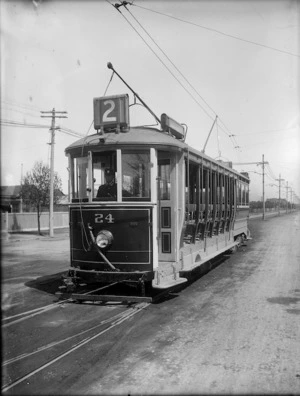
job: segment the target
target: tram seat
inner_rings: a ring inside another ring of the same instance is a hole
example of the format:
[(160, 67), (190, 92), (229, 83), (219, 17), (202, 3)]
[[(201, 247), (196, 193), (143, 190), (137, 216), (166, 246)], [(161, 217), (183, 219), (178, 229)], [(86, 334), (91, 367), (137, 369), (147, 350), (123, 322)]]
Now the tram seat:
[(224, 233), (225, 225), (225, 219), (223, 218), (221, 218), (219, 225), (219, 233)]
[(195, 241), (196, 228), (196, 224), (194, 223), (192, 224), (187, 224), (186, 227), (184, 235), (184, 242), (189, 243), (194, 243)]

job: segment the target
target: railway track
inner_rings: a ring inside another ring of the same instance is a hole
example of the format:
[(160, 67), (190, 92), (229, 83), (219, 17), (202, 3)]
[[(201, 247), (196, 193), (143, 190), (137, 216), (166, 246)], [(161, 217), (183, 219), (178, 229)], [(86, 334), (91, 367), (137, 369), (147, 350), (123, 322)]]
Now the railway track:
[[(37, 374), (49, 366), (57, 362), (110, 330), (128, 320), (150, 305), (150, 304), (146, 302), (137, 303), (126, 308), (126, 310), (100, 322), (96, 325), (60, 340), (50, 343), (26, 353), (13, 357), (2, 362), (2, 367), (6, 368), (9, 366), (17, 365), (21, 362), (31, 358), (35, 355), (40, 354), (48, 350), (54, 349), (58, 346), (71, 342), (71, 346), (67, 347), (64, 351), (23, 375), (14, 379), (10, 382), (6, 383), (2, 386), (2, 392), (6, 392), (15, 387), (24, 381)], [(26, 318), (32, 317), (32, 315), (47, 311), (49, 309), (56, 304), (47, 305), (47, 310), (33, 312), (28, 310)], [(14, 322), (10, 322), (11, 325)]]
[[(45, 306), (44, 306), (27, 311), (10, 316), (9, 316), (2, 318), (2, 328), (6, 328), (31, 318), (40, 314), (42, 314), (48, 311), (58, 307), (63, 304), (73, 301), (73, 297), (70, 297)], [(85, 297), (86, 297), (91, 294), (96, 293), (105, 289), (106, 289), (106, 287), (101, 287), (91, 291), (83, 292), (80, 295), (83, 300), (85, 295)]]

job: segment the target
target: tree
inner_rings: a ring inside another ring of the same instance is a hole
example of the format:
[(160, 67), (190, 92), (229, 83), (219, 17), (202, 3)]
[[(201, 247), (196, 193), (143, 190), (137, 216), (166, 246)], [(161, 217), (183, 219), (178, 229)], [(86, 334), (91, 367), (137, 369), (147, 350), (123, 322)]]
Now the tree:
[[(35, 207), (37, 211), (38, 232), (41, 236), (40, 225), (40, 217), (42, 210), (43, 206), (48, 206), (50, 202), (50, 168), (41, 161), (36, 161), (31, 172), (27, 172), (22, 182), (21, 192), (20, 194), (24, 202), (25, 203)], [(60, 196), (59, 192), (60, 192), (62, 184), (61, 180), (58, 174), (54, 171), (54, 203), (57, 203)]]

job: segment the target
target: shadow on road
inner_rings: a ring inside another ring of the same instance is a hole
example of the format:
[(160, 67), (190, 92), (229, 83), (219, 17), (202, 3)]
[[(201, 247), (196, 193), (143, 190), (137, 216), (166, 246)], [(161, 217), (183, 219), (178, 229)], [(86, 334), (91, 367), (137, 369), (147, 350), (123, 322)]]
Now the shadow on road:
[(66, 274), (66, 270), (58, 273), (40, 277), (36, 278), (36, 279), (25, 282), (25, 286), (39, 290), (49, 294), (54, 294), (60, 289), (58, 289), (62, 284), (62, 275)]

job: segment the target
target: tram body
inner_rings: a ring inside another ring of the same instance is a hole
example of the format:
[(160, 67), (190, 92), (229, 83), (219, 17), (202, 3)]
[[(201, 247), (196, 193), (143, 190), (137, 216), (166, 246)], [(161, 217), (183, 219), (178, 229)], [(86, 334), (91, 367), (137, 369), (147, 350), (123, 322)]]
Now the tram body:
[[(186, 281), (190, 272), (198, 268), (206, 268), (211, 259), (234, 247), (248, 236), (249, 195), (249, 179), (247, 174), (238, 173), (227, 163), (217, 161), (185, 144), (182, 130), (171, 124), (173, 120), (162, 116), (163, 130), (147, 127), (129, 127), (126, 104), (119, 103), (119, 97), (100, 98), (103, 109), (98, 111), (95, 124), (99, 131), (70, 145), (66, 150), (69, 161), (70, 223), (70, 258), (71, 266), (69, 273), (73, 278), (89, 282), (111, 283), (118, 282), (134, 282), (151, 285), (155, 288), (168, 288)], [(98, 188), (105, 182), (104, 177), (106, 168), (113, 169), (116, 183), (116, 196), (106, 197), (97, 197)], [(112, 108), (116, 108), (118, 112), (113, 118)], [(125, 105), (123, 113), (117, 107)], [(104, 119), (109, 121), (109, 126), (105, 127)]]

